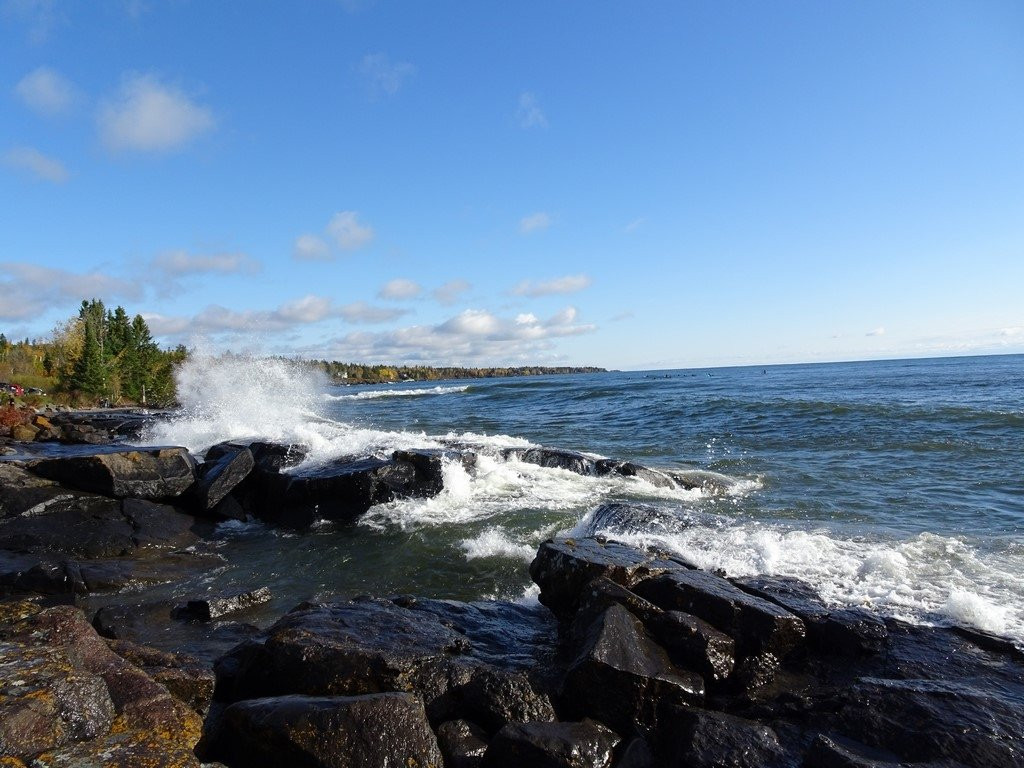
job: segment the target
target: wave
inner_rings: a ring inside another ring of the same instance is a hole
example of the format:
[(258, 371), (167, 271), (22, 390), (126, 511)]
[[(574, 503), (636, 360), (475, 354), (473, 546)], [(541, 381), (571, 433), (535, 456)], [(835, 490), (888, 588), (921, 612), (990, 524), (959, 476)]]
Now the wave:
[(425, 396), (467, 392), (470, 388), (469, 384), (462, 386), (438, 386), (431, 388), (401, 389), (393, 390), (378, 390), (364, 391), (353, 394), (336, 395), (325, 394), (324, 399), (330, 401), (363, 400), (396, 397), (420, 397)]

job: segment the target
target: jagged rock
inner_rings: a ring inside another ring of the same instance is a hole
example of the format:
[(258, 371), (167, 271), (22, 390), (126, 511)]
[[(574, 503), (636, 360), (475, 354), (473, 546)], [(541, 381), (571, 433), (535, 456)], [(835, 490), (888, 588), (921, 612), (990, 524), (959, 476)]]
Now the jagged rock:
[(594, 622), (576, 658), (568, 667), (562, 697), (571, 711), (599, 719), (624, 734), (635, 731), (639, 725), (655, 725), (659, 707), (663, 702), (698, 703), (703, 700), (704, 682), (698, 674), (674, 668), (664, 650), (650, 639), (640, 623), (622, 606), (612, 605)]
[(904, 759), (912, 761), (951, 760), (976, 768), (1007, 768), (1024, 764), (1024, 745), (1020, 737), (1024, 723), (1019, 700), (1005, 696), (999, 687), (976, 688), (967, 680), (900, 680), (865, 678), (847, 689), (836, 693), (834, 701), (828, 708), (836, 707), (835, 730), (873, 747), (889, 750)]
[(598, 723), (590, 721), (573, 722), (510, 724), (497, 733), (489, 745), (482, 762), (483, 768), (521, 768), (526, 765), (535, 768), (607, 768), (612, 765), (613, 751), (619, 739), (613, 732)]
[(434, 734), (431, 730), (420, 697), (406, 693), (388, 692), (361, 696), (287, 696), (257, 699), (235, 703), (225, 709), (219, 731), (212, 742), (205, 745), (204, 758), (221, 760), (232, 766), (277, 768), (284, 765), (294, 768), (397, 766), (417, 766), (421, 768), (443, 768), (443, 759)]
[(616, 768), (651, 768), (653, 764), (653, 756), (646, 740), (640, 737), (636, 737), (629, 742), (625, 747), (621, 749), (621, 753), (616, 763)]
[(209, 458), (197, 467), (198, 480), (189, 492), (194, 504), (201, 511), (208, 512), (212, 510), (237, 486), (245, 480), (255, 465), (253, 454), (246, 446), (234, 452), (225, 452), (214, 459)]
[(735, 642), (731, 637), (717, 630), (705, 621), (678, 611), (665, 611), (622, 586), (603, 577), (593, 581), (584, 589), (574, 624), (574, 634), (580, 634), (580, 628), (586, 629), (595, 617), (613, 604), (621, 605), (642, 622), (654, 639), (667, 650), (674, 663), (698, 672), (709, 682), (720, 682), (731, 674), (735, 665)]
[(664, 573), (687, 569), (685, 565), (660, 555), (646, 552), (620, 543), (589, 538), (579, 539), (566, 538), (544, 541), (530, 567), (530, 576), (540, 588), (540, 602), (549, 608), (563, 621), (569, 621), (575, 612), (581, 592), (594, 578), (605, 577), (616, 583), (629, 587), (639, 581)]
[(0, 462), (0, 519), (24, 515), (28, 516), (41, 514), (58, 506), (72, 502), (80, 493), (65, 488), (55, 482), (38, 477), (27, 471), (19, 462)]
[(437, 730), (437, 736), (439, 745), (444, 758), (446, 768), (479, 768), (487, 747), (487, 735), (479, 726), (465, 720), (453, 720), (442, 723)]
[(202, 599), (189, 600), (186, 607), (188, 613), (197, 620), (209, 621), (233, 612), (244, 610), (269, 601), (272, 596), (270, 590), (265, 587)]
[(774, 603), (748, 594), (724, 579), (704, 571), (686, 570), (664, 574), (637, 584), (633, 590), (665, 610), (679, 610), (701, 618), (730, 635), (736, 640), (738, 654), (745, 656), (769, 653), (780, 659), (803, 642), (806, 632), (803, 622), (797, 617)]
[(735, 584), (748, 593), (776, 603), (803, 620), (807, 628), (808, 638), (819, 652), (849, 655), (878, 652), (884, 645), (888, 633), (883, 620), (863, 609), (829, 609), (822, 603), (814, 589), (800, 580), (791, 578), (759, 576), (732, 580)]
[(525, 673), (487, 668), (483, 668), (474, 672), (469, 681), (453, 692), (458, 701), (458, 709), (464, 718), (480, 725), (489, 733), (493, 734), (509, 723), (550, 722), (557, 718), (550, 699), (545, 693), (539, 692)]
[(676, 488), (676, 483), (666, 474), (631, 462), (612, 459), (601, 459), (595, 462), (595, 470), (598, 475), (616, 474), (627, 477), (635, 477), (660, 488)]
[(43, 610), (26, 603), (0, 603), (0, 669), (6, 684), (0, 697), (0, 755), (42, 766), (135, 765), (199, 766), (191, 750), (200, 735), (201, 722), (198, 716), (140, 670), (110, 649), (75, 607), (59, 606)]
[(71, 487), (117, 498), (133, 497), (147, 499), (164, 499), (179, 496), (191, 487), (195, 480), (195, 461), (185, 448), (171, 447), (98, 453), (90, 455), (38, 459), (26, 465), (31, 472)]
[(209, 708), (213, 693), (215, 678), (212, 668), (200, 659), (185, 654), (171, 653), (123, 640), (112, 640), (107, 643), (115, 653), (140, 668), (154, 680), (167, 688), (170, 693), (188, 705), (200, 715), (205, 714)]
[[(899, 758), (891, 753), (871, 749), (860, 744), (855, 750), (846, 739), (841, 743), (837, 739), (818, 734), (805, 755), (802, 768), (909, 768), (906, 763), (902, 763)], [(916, 768), (925, 768), (936, 764), (932, 763), (924, 764), (915, 762)]]
[(723, 713), (679, 706), (667, 706), (663, 714), (656, 747), (659, 764), (686, 766), (690, 768), (779, 768), (795, 764), (795, 759), (780, 745), (776, 733), (765, 725)]

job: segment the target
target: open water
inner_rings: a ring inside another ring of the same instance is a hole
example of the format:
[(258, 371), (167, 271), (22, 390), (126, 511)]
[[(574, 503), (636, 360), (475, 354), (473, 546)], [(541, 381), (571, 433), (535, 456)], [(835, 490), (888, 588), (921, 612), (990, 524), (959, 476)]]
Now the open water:
[[(276, 531), (257, 524), (223, 524), (217, 530), (226, 565), (189, 589), (214, 590), (267, 585), (275, 595), (268, 617), (312, 596), (411, 593), (432, 597), (533, 599), (527, 567), (541, 541), (555, 535), (600, 533), (629, 542), (659, 545), (703, 566), (736, 575), (761, 573), (797, 576), (813, 584), (830, 603), (867, 606), (881, 614), (924, 623), (964, 623), (1009, 636), (1024, 644), (1024, 355), (873, 362), (638, 372), (463, 381), (415, 382), (375, 387), (337, 387), (283, 363), (195, 359), (183, 369), (179, 384), (185, 409), (180, 417), (155, 429), (148, 442), (185, 445), (196, 451), (227, 438), (260, 438), (304, 443), (312, 463), (364, 452), (388, 453), (398, 447), (438, 447), (455, 438), (480, 446), (476, 471), (448, 466), (441, 496), (377, 506), (353, 525), (320, 525), (307, 534)], [(542, 445), (631, 460), (655, 468), (714, 472), (722, 475), (703, 490), (661, 490), (635, 478), (583, 476), (500, 458), (502, 447)], [(654, 508), (639, 517), (600, 521), (590, 512), (611, 500), (640, 502)]]

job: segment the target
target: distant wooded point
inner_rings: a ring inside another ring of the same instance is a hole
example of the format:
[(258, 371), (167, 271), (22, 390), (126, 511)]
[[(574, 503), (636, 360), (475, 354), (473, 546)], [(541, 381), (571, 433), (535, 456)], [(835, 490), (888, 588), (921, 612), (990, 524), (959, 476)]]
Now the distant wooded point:
[(321, 360), (313, 360), (312, 364), (318, 367), (336, 383), (362, 384), (385, 383), (405, 381), (429, 381), (455, 379), (471, 379), (547, 375), (595, 373), (607, 372), (604, 368), (585, 366), (554, 366), (484, 367), (477, 368), (455, 367), (373, 365)]

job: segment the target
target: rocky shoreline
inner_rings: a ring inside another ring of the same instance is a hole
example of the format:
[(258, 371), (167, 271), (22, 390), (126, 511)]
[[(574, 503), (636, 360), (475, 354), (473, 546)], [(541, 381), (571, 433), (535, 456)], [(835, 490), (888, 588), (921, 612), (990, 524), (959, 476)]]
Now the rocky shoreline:
[[(444, 462), (476, 463), (474, 446), (453, 443), (443, 450), (396, 451), (304, 468), (301, 445), (221, 443), (197, 458), (181, 447), (135, 448), (109, 441), (137, 435), (149, 415), (98, 412), (47, 419), (58, 440), (80, 445), (63, 456), (20, 452), (0, 465), (0, 765), (307, 766), (696, 766), (775, 767), (1024, 766), (1024, 656), (1010, 641), (971, 629), (914, 626), (857, 609), (827, 607), (804, 582), (768, 576), (738, 579), (698, 569), (678, 558), (592, 537), (545, 541), (529, 569), (542, 605), (496, 601), (462, 602), (393, 595), (301, 603), (263, 631), (245, 621), (246, 611), (270, 598), (261, 587), (162, 607), (137, 603), (132, 590), (218, 567), (218, 555), (206, 545), (217, 521), (254, 518), (300, 532), (317, 520), (352, 521), (375, 504), (398, 497), (435, 495), (442, 490)], [(725, 482), (711, 473), (671, 473), (552, 448), (511, 449), (519, 460), (595, 476), (614, 472), (669, 486), (692, 487)], [(144, 643), (172, 623), (194, 639), (195, 656), (155, 650)], [(640, 505), (607, 504), (594, 517), (643, 516), (651, 512)], [(87, 617), (75, 603), (94, 594), (111, 596), (106, 606)]]

